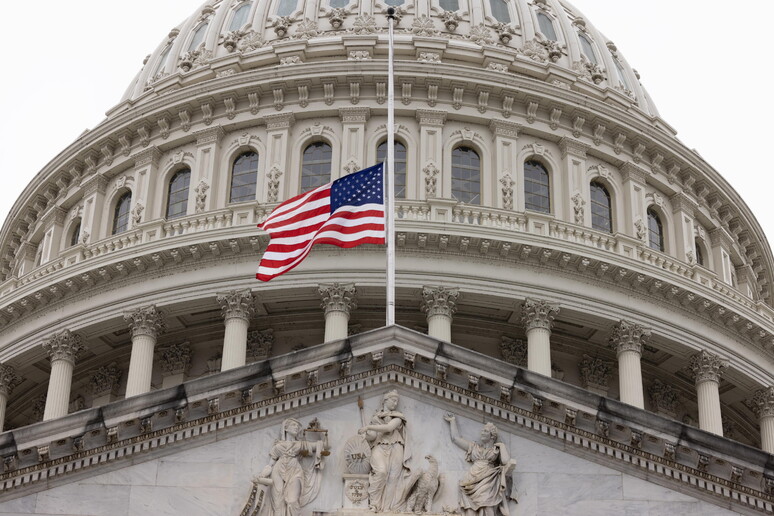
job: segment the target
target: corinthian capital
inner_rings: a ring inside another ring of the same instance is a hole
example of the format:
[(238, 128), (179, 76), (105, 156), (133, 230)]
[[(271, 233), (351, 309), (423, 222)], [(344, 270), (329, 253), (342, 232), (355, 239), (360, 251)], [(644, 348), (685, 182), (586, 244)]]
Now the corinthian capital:
[(318, 288), (318, 292), (322, 299), (321, 307), (323, 308), (326, 315), (331, 312), (345, 312), (348, 316), (351, 310), (357, 308), (356, 296), (357, 292), (354, 284), (350, 283), (344, 284), (335, 283), (331, 284), (321, 284)]
[(456, 302), (459, 296), (459, 289), (455, 288), (448, 288), (441, 286), (434, 287), (428, 286), (423, 286), (422, 293), (423, 300), (421, 306), (422, 311), (426, 313), (428, 317), (439, 315), (450, 317), (457, 311)]
[(137, 336), (146, 335), (157, 339), (159, 334), (163, 333), (166, 328), (163, 318), (163, 312), (157, 309), (155, 305), (148, 305), (150, 306), (141, 307), (131, 312), (124, 315), (124, 320), (129, 326), (133, 338)]
[(523, 304), (522, 313), (522, 321), (527, 331), (537, 328), (551, 330), (554, 319), (559, 312), (559, 305), (542, 300), (527, 298)]
[(0, 364), (0, 393), (10, 397), (13, 390), (21, 381), (21, 379), (16, 372), (14, 368), (8, 365)]
[(621, 320), (613, 329), (609, 342), (618, 355), (626, 351), (633, 351), (639, 354), (642, 354), (642, 346), (646, 344), (651, 335), (651, 330), (633, 322)]
[(57, 333), (42, 344), (44, 350), (48, 353), (51, 363), (60, 360), (64, 360), (74, 364), (80, 352), (85, 349), (80, 335), (72, 333), (68, 329)]
[(756, 391), (751, 401), (750, 407), (756, 414), (759, 418), (774, 417), (774, 387), (770, 387)]
[(217, 302), (220, 303), (224, 320), (235, 318), (243, 319), (249, 321), (255, 312), (253, 295), (249, 289), (243, 290), (234, 290), (217, 295)]
[(689, 367), (695, 377), (695, 381), (697, 385), (706, 381), (711, 381), (719, 383), (722, 375), (722, 371), (728, 366), (727, 362), (716, 355), (703, 350), (691, 357)]

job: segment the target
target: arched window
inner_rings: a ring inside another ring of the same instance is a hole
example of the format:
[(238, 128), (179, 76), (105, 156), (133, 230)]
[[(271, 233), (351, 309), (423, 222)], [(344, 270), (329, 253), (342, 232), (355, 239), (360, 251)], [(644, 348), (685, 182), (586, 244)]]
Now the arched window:
[(459, 0), (439, 0), (440, 7), (446, 11), (454, 12), (459, 10)]
[(187, 49), (190, 52), (196, 50), (200, 46), (204, 39), (208, 25), (208, 23), (204, 23), (198, 27), (194, 33)]
[(330, 182), (332, 162), (332, 149), (330, 145), (324, 142), (315, 142), (306, 147), (303, 154), (301, 185), (301, 192), (306, 192)]
[(524, 179), (525, 209), (545, 213), (550, 213), (551, 209), (550, 204), (550, 193), (549, 174), (545, 167), (538, 161), (531, 160), (524, 163)]
[[(394, 148), (394, 157), (395, 161), (394, 168), (394, 189), (396, 198), (406, 198), (406, 178), (407, 158), (406, 147), (400, 142), (396, 141)], [(386, 161), (387, 153), (387, 142), (385, 141), (377, 147), (377, 162), (382, 162)]]
[(153, 76), (154, 77), (164, 70), (172, 45), (170, 43), (163, 52), (155, 69)]
[(601, 231), (612, 233), (612, 213), (611, 198), (609, 193), (603, 185), (597, 182), (591, 182), (590, 187), (591, 212), (592, 224), (592, 228)]
[(582, 33), (578, 33), (579, 38), (581, 45), (581, 49), (584, 55), (594, 64), (598, 64), (598, 62), (594, 52), (593, 47), (590, 40)]
[(557, 36), (552, 21), (545, 13), (540, 12), (536, 14), (540, 30), (547, 39), (555, 41), (557, 40)]
[(653, 209), (649, 208), (647, 211), (648, 225), (648, 244), (650, 248), (663, 252), (665, 250), (664, 245), (663, 227), (660, 219), (657, 213)]
[(701, 266), (705, 266), (704, 254), (702, 249), (702, 245), (698, 239), (696, 239), (695, 242), (695, 253), (696, 263)]
[(511, 23), (511, 18), (507, 1), (503, 0), (489, 0), (490, 7), (492, 15), (496, 20), (502, 23)]
[(257, 153), (251, 151), (240, 154), (233, 162), (232, 169), (230, 196), (229, 202), (233, 203), (247, 201), (255, 200), (256, 196), (257, 174), (259, 158)]
[(132, 195), (131, 192), (127, 192), (120, 197), (117, 202), (114, 211), (112, 230), (113, 235), (125, 232), (129, 226), (131, 202)]
[(167, 220), (183, 216), (187, 214), (187, 208), (189, 192), (190, 178), (190, 169), (185, 168), (175, 173), (169, 182), (168, 191), (168, 201), (166, 215)]
[(480, 168), (480, 157), (473, 149), (463, 146), (455, 148), (452, 152), (452, 196), (459, 201), (470, 204), (480, 204), (480, 179), (481, 175)]
[(297, 0), (280, 0), (277, 10), (277, 16), (288, 16), (292, 14), (295, 10), (297, 5)]
[(631, 89), (624, 70), (622, 66), (618, 61), (618, 60), (614, 58), (613, 61), (617, 71), (619, 78), (621, 86), (628, 90), (632, 90)]
[(71, 232), (69, 242), (69, 246), (74, 246), (79, 243), (81, 228), (81, 223), (79, 220), (74, 226)]
[(252, 2), (248, 2), (241, 5), (234, 13), (228, 28), (229, 31), (235, 31), (240, 29), (246, 24), (248, 15), (250, 11)]

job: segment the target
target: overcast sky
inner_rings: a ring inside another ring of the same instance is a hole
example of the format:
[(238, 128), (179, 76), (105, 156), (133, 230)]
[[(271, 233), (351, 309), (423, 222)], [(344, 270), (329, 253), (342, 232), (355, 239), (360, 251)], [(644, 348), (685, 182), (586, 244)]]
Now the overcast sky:
[[(575, 0), (574, 5), (617, 46), (629, 63), (641, 73), (642, 81), (666, 121), (678, 131), (678, 137), (689, 147), (695, 149), (735, 187), (757, 216), (770, 240), (774, 242), (774, 166), (767, 149), (774, 143), (772, 125), (774, 110), (771, 33), (774, 22), (774, 0), (753, 0), (737, 3), (702, 0)], [(96, 126), (104, 117), (105, 111), (117, 103), (144, 60), (166, 36), (168, 31), (200, 6), (201, 0), (135, 0), (119, 2), (100, 0), (39, 0), (35, 2), (4, 2), (0, 28), (6, 42), (5, 66), (0, 87), (0, 170), (5, 183), (0, 191), (0, 221), (4, 219), (21, 191), (35, 174), (85, 130)]]

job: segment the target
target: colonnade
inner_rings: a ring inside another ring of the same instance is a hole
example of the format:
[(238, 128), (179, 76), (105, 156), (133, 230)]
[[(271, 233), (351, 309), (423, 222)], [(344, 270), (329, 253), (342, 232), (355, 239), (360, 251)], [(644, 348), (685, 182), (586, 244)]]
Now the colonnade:
[[(138, 308), (123, 315), (131, 333), (131, 352), (125, 397), (137, 396), (150, 391), (155, 349), (159, 335), (165, 331), (164, 315), (155, 305)], [(643, 349), (651, 335), (651, 330), (635, 322), (620, 320), (612, 329), (608, 343), (617, 355), (620, 401), (641, 409), (645, 408), (641, 361)], [(77, 358), (84, 349), (81, 336), (64, 329), (42, 343), (51, 363), (51, 371), (43, 418), (45, 422), (68, 414), (73, 372)], [(221, 306), (225, 327), (220, 371), (226, 371), (246, 364), (249, 323), (255, 312), (253, 294), (248, 289), (225, 292), (215, 297)], [(554, 321), (561, 307), (551, 301), (529, 298), (521, 305), (521, 316), (527, 339), (527, 369), (548, 376), (552, 375), (551, 338)], [(728, 362), (705, 350), (690, 357), (689, 368), (694, 375), (698, 404), (699, 428), (723, 436), (719, 385)], [(357, 307), (357, 291), (354, 284), (321, 284), (318, 289), (325, 318), (325, 343), (347, 338), (350, 312)], [(441, 286), (423, 286), (420, 309), (426, 314), (429, 336), (450, 343), (452, 323), (460, 294), (459, 289)], [(774, 386), (755, 392), (750, 404), (759, 417), (763, 450), (774, 454)], [(22, 380), (9, 365), (0, 364), (0, 432), (5, 416), (7, 402), (12, 391)]]

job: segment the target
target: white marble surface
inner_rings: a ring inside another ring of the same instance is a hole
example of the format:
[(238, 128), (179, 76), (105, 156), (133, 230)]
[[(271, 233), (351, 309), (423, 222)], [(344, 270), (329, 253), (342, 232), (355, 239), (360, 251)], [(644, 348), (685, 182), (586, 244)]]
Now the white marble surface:
[[(167, 451), (160, 449), (148, 454), (146, 463), (135, 457), (126, 467), (107, 472), (94, 468), (95, 475), (37, 493), (0, 503), (0, 515), (133, 516), (237, 516), (245, 503), (251, 487), (251, 480), (269, 461), (269, 447), (278, 436), (281, 419), (294, 416), (306, 426), (315, 415), (330, 434), (331, 455), (325, 458), (323, 484), (319, 496), (301, 511), (309, 516), (314, 511), (334, 511), (342, 506), (343, 443), (361, 426), (361, 417), (355, 400), (347, 399), (336, 406), (330, 405), (316, 413), (308, 406), (280, 418), (256, 422), (254, 430), (239, 434), (220, 434), (199, 446), (194, 443), (183, 449)], [(511, 505), (511, 516), (544, 515), (593, 515), (597, 516), (656, 515), (674, 516), (683, 515), (720, 516), (734, 513), (669, 489), (530, 440), (529, 435), (509, 435), (501, 423), (499, 440), (506, 444), (517, 464), (514, 476), (514, 489), (520, 503)], [(444, 506), (457, 505), (457, 482), (469, 466), (464, 460), (464, 452), (451, 443), (448, 425), (442, 418), (447, 409), (427, 404), (415, 394), (402, 393), (399, 409), (408, 417), (407, 430), (413, 454), (413, 468), (427, 468), (424, 455), (431, 454), (438, 460), (442, 474), (442, 487), (433, 508), (438, 511)], [(458, 418), (460, 433), (468, 440), (477, 440), (484, 420), (467, 418), (460, 412)], [(365, 399), (364, 417), (368, 420), (381, 403), (380, 392)]]

